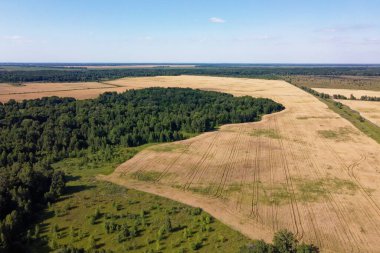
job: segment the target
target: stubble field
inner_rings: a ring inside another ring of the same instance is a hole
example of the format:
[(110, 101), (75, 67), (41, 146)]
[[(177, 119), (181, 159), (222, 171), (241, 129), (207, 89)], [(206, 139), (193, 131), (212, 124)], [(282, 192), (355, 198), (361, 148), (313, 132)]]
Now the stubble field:
[(355, 128), (348, 122), (329, 110), (325, 105), (310, 95), (283, 81), (272, 81), (209, 77), (180, 76), (176, 77), (132, 78), (118, 80), (113, 82), (131, 88), (142, 88), (154, 86), (171, 87), (188, 87), (227, 92), (237, 95), (249, 95), (257, 97), (268, 97), (285, 105), (287, 109), (283, 112), (267, 116), (261, 122), (244, 124), (226, 125), (217, 131), (206, 133), (191, 139), (147, 149), (119, 167), (112, 175), (101, 178), (118, 184), (153, 193), (192, 205), (201, 207), (225, 223), (251, 237), (269, 240), (274, 232), (282, 228), (286, 228), (294, 232), (300, 240), (317, 244), (325, 252), (373, 252), (380, 247), (378, 240), (380, 233), (380, 196), (376, 186), (380, 184), (380, 146)]
[(324, 93), (332, 95), (337, 94), (346, 96), (348, 99), (352, 93), (357, 99), (360, 99), (361, 96), (380, 97), (380, 91), (366, 90), (362, 90), (356, 89), (358, 90), (352, 89), (339, 89), (321, 88), (311, 88), (321, 93)]
[(71, 83), (24, 83), (20, 85), (13, 85), (4, 83), (0, 83), (0, 102), (8, 102), (11, 98), (17, 101), (21, 101), (25, 99), (34, 99), (44, 97), (52, 96), (69, 97), (73, 97), (79, 99), (85, 99), (97, 97), (100, 94), (109, 91), (121, 92), (126, 90), (126, 87), (121, 87), (103, 82), (75, 82)]
[[(369, 120), (376, 125), (380, 126), (380, 101), (372, 101), (350, 100), (336, 100), (348, 106), (352, 109), (358, 112), (365, 118)], [(358, 90), (335, 89), (313, 88), (314, 90), (328, 94), (332, 95), (337, 94), (343, 95), (349, 98), (351, 94), (359, 100), (361, 96), (380, 97), (380, 91)]]

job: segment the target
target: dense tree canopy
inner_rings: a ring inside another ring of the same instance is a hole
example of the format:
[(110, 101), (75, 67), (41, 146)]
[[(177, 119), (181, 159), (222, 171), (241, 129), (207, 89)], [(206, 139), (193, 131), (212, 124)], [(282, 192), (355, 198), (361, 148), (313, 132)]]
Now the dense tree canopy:
[(261, 115), (282, 110), (283, 106), (269, 99), (246, 97), (234, 97), (230, 94), (179, 88), (150, 88), (142, 90), (133, 90), (122, 93), (104, 93), (96, 99), (78, 101), (72, 98), (64, 98), (52, 97), (20, 102), (10, 101), (0, 106), (0, 247), (5, 248), (20, 229), (22, 223), (28, 222), (29, 214), (47, 201), (54, 201), (62, 192), (65, 185), (63, 173), (52, 169), (50, 164), (66, 157), (75, 157), (83, 149), (95, 152), (102, 150), (106, 156), (111, 156), (110, 147), (119, 145), (126, 146), (136, 146), (151, 142), (164, 142), (183, 139), (186, 133), (198, 133), (211, 130), (220, 124), (246, 122), (259, 120)]
[(380, 67), (376, 66), (317, 66), (313, 67), (303, 66), (255, 66), (215, 65), (204, 65), (192, 68), (162, 68), (106, 69), (66, 68), (64, 69), (47, 65), (40, 68), (33, 69), (21, 68), (14, 70), (0, 69), (0, 83), (5, 82), (17, 83), (24, 82), (65, 82), (88, 81), (97, 81), (113, 79), (125, 77), (130, 77), (170, 75), (206, 75), (217, 76), (240, 77), (255, 77), (275, 79), (281, 79), (281, 76), (294, 75), (312, 75), (335, 76), (343, 75), (356, 76), (380, 76)]

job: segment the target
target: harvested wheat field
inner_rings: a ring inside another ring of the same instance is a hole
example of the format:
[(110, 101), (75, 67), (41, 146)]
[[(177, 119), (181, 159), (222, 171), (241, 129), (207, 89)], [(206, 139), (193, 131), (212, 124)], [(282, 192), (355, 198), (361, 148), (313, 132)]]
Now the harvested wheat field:
[(97, 97), (98, 95), (107, 91), (111, 91), (122, 92), (126, 90), (126, 88), (106, 83), (107, 82), (74, 82), (70, 83), (24, 83), (20, 85), (15, 85), (0, 83), (0, 102), (7, 102), (11, 99), (15, 99), (17, 101), (21, 101), (25, 99), (33, 99), (50, 96), (71, 97), (79, 99), (84, 99)]
[(380, 102), (378, 101), (370, 101), (350, 100), (336, 100), (348, 106), (352, 109), (359, 112), (362, 116), (378, 126), (380, 126)]
[(321, 93), (325, 93), (331, 95), (335, 95), (333, 94), (339, 95), (343, 95), (349, 98), (351, 94), (355, 96), (359, 100), (361, 96), (380, 97), (380, 91), (365, 90), (361, 90), (343, 89), (338, 89), (318, 88), (311, 88)]
[[(380, 101), (372, 101), (350, 100), (336, 100), (343, 104), (348, 106), (352, 109), (358, 112), (365, 118), (371, 121), (371, 122), (380, 126)], [(358, 100), (362, 96), (376, 97), (380, 97), (380, 91), (358, 90), (333, 89), (332, 89), (314, 88), (313, 89), (319, 92), (328, 94), (332, 95), (337, 94), (343, 95), (349, 98), (351, 94), (355, 96)]]
[(380, 145), (353, 127), (350, 123), (328, 109), (325, 104), (303, 91), (283, 81), (186, 76), (173, 77), (128, 78), (115, 81), (112, 83), (133, 88), (142, 88), (154, 86), (171, 87), (188, 87), (227, 92), (237, 95), (249, 95), (259, 97), (268, 97), (285, 105), (286, 111), (266, 116), (261, 122), (229, 125), (225, 125), (217, 131), (205, 133), (194, 138), (173, 143), (154, 146), (145, 150), (117, 168), (113, 174), (99, 178), (125, 186), (160, 195), (195, 206), (201, 207), (225, 223), (254, 239), (260, 238), (270, 240), (274, 232), (282, 228), (286, 228), (294, 232), (298, 239), (319, 245), (322, 252), (380, 252), (380, 193), (377, 188), (380, 184)]

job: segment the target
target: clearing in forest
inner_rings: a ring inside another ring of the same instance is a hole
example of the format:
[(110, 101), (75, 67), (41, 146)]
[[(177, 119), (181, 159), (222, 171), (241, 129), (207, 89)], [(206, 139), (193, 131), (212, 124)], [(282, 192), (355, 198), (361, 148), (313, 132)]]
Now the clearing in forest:
[(176, 76), (170, 77), (128, 78), (116, 80), (110, 83), (131, 88), (143, 88), (155, 86), (166, 87), (187, 87), (226, 92), (240, 96), (268, 97), (284, 105), (287, 109), (282, 112), (266, 116), (260, 122), (228, 125), (223, 126), (217, 131), (205, 133), (190, 139), (148, 148), (117, 168), (113, 174), (101, 178), (118, 184), (153, 193), (192, 205), (201, 207), (220, 220), (252, 238), (270, 240), (274, 232), (282, 228), (286, 228), (294, 232), (298, 239), (318, 245), (323, 252), (372, 252), (380, 247), (380, 193), (378, 189), (380, 182), (380, 145), (359, 131), (347, 121), (327, 108), (327, 106), (311, 95), (283, 81), (197, 76)]

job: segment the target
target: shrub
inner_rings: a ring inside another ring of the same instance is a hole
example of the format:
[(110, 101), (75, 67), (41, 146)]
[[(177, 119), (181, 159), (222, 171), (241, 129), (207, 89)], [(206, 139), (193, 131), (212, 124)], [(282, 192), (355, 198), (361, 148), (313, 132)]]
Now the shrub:
[(318, 247), (314, 246), (315, 245), (310, 245), (302, 243), (303, 244), (298, 245), (296, 249), (296, 253), (319, 253), (319, 251)]
[(281, 230), (277, 232), (276, 232), (273, 238), (273, 244), (279, 253), (293, 253), (296, 251), (296, 247), (298, 242), (297, 240), (292, 233), (286, 230)]
[(255, 240), (250, 244), (241, 248), (240, 249), (240, 253), (265, 253), (272, 252), (268, 250), (271, 248), (272, 248), (271, 245), (262, 240)]
[(191, 249), (196, 250), (200, 249), (202, 246), (202, 242), (194, 242), (192, 243), (191, 244)]
[(191, 215), (200, 215), (202, 213), (202, 209), (200, 208), (193, 208), (191, 211)]

